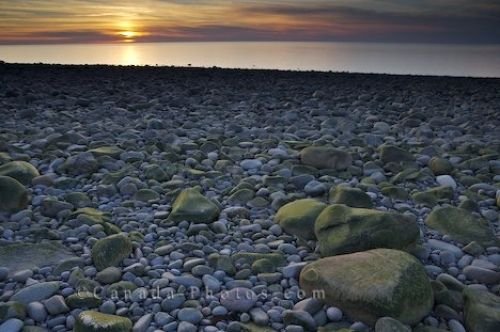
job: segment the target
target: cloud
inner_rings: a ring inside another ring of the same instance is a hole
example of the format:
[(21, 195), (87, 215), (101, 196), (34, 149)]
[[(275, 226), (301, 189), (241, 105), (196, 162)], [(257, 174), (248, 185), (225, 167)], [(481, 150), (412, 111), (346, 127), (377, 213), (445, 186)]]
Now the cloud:
[(493, 0), (398, 0), (380, 0), (376, 1), (362, 0), (313, 0), (309, 1), (289, 0), (278, 1), (258, 0), (186, 0), (105, 1), (101, 0), (36, 0), (14, 1), (0, 0), (0, 43), (51, 42), (120, 42), (118, 32), (128, 30), (145, 32), (136, 41), (199, 41), (262, 40), (412, 42), (449, 43), (500, 43), (500, 2)]

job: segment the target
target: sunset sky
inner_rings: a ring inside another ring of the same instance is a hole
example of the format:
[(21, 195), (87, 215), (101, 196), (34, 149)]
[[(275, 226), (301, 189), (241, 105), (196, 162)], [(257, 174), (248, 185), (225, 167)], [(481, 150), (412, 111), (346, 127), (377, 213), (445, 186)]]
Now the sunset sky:
[(344, 41), (462, 43), (500, 44), (500, 0), (333, 0), (327, 1), (315, 0), (308, 1), (290, 0), (274, 1), (256, 0), (252, 1), (238, 0), (188, 1), (163, 0), (125, 1), (79, 0), (0, 0), (0, 44), (97, 43), (175, 41)]

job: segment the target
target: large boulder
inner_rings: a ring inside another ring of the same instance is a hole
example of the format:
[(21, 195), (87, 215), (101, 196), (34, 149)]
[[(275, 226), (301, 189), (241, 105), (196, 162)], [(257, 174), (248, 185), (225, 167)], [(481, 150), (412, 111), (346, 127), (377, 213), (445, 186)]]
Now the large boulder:
[(305, 240), (312, 240), (316, 239), (314, 231), (314, 226), (316, 218), (323, 210), (326, 206), (326, 204), (314, 199), (300, 199), (287, 204), (281, 207), (276, 214), (274, 219), (286, 232)]
[(338, 186), (336, 187), (332, 187), (329, 193), (329, 199), (330, 203), (343, 204), (347, 205), (351, 207), (364, 208), (372, 208), (373, 204), (370, 196), (363, 191), (357, 188), (353, 188), (342, 186)]
[(408, 151), (393, 145), (384, 144), (380, 148), (380, 155), (381, 161), (385, 164), (392, 162), (398, 163), (403, 162), (410, 162), (415, 160), (414, 156)]
[(340, 204), (335, 204), (327, 207), (322, 211), (316, 220), (315, 225), (315, 233), (319, 243), (320, 251), (323, 256), (328, 256), (351, 253), (366, 250), (379, 248), (406, 249), (415, 244), (419, 237), (419, 229), (416, 223), (412, 218), (398, 213), (381, 211), (371, 209), (357, 208), (353, 208)]
[(182, 191), (177, 197), (173, 204), (171, 213), (168, 218), (169, 221), (178, 222), (185, 220), (190, 222), (199, 223), (210, 223), (218, 217), (219, 213), (219, 207), (213, 202), (205, 197), (197, 190), (193, 188), (189, 188)]
[(10, 177), (6, 176), (0, 176), (0, 211), (12, 212), (16, 212), (23, 209), (27, 207), (28, 203), (28, 193), (25, 187), (21, 183), (14, 179)]
[(24, 185), (31, 185), (32, 179), (40, 175), (38, 171), (34, 166), (27, 162), (23, 161), (12, 161), (0, 166), (0, 176), (7, 176), (11, 177), (15, 179)]
[(324, 146), (312, 146), (303, 149), (300, 153), (300, 158), (302, 163), (319, 169), (327, 169), (344, 170), (349, 167), (352, 163), (352, 158), (350, 154), (344, 151)]
[(84, 311), (80, 313), (75, 321), (74, 332), (127, 332), (132, 330), (132, 322), (127, 318), (114, 315), (105, 314), (93, 311)]
[(111, 266), (117, 266), (121, 263), (123, 259), (129, 256), (132, 251), (132, 241), (125, 235), (121, 233), (109, 236), (101, 239), (96, 242), (92, 248), (91, 255), (92, 255), (92, 259), (96, 267), (99, 271)]
[(469, 332), (495, 332), (500, 331), (500, 298), (485, 290), (475, 289), (471, 287), (467, 287), (464, 291), (465, 307), (464, 312), (465, 320), (465, 324)]
[(484, 247), (497, 245), (500, 243), (489, 226), (487, 221), (481, 218), (474, 216), (470, 211), (460, 208), (449, 206), (445, 207), (439, 207), (433, 210), (428, 216), (425, 221), (428, 226), (442, 233), (450, 236), (455, 240), (465, 245), (473, 241), (475, 241)]
[(434, 302), (432, 289), (424, 268), (418, 260), (409, 254), (401, 251), (389, 249), (376, 249), (368, 251), (319, 259), (305, 266), (300, 275), (300, 285), (309, 296), (324, 297), (324, 301), (329, 305), (338, 307), (354, 320), (359, 320), (371, 325), (375, 324), (378, 318), (387, 316), (392, 317), (406, 324), (413, 324), (418, 322), (428, 314), (432, 308)]

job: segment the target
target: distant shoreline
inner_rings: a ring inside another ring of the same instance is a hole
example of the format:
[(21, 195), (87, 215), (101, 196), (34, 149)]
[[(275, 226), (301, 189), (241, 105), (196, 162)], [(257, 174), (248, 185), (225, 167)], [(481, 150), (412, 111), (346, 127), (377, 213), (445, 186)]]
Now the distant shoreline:
[(45, 63), (22, 63), (8, 62), (0, 60), (0, 70), (7, 69), (7, 70), (18, 69), (31, 69), (35, 68), (40, 69), (48, 68), (55, 69), (81, 69), (102, 70), (107, 69), (112, 70), (158, 70), (163, 71), (167, 70), (182, 71), (186, 71), (240, 73), (275, 73), (302, 74), (336, 76), (367, 76), (372, 77), (376, 76), (389, 77), (413, 78), (456, 79), (489, 80), (500, 80), (500, 77), (480, 77), (466, 76), (434, 75), (404, 74), (380, 73), (369, 73), (359, 72), (337, 71), (305, 70), (281, 69), (251, 68), (228, 68), (215, 66), (209, 67), (192, 66), (160, 65), (126, 65), (104, 64), (67, 64)]

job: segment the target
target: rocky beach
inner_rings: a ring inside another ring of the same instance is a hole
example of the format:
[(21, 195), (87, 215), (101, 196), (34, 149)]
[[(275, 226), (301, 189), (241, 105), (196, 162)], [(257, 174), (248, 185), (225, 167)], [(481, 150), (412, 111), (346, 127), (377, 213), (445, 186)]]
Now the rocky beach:
[(500, 79), (485, 79), (207, 68), (29, 65), (0, 63), (0, 332), (74, 331), (78, 332), (239, 331), (402, 332), (500, 332)]

